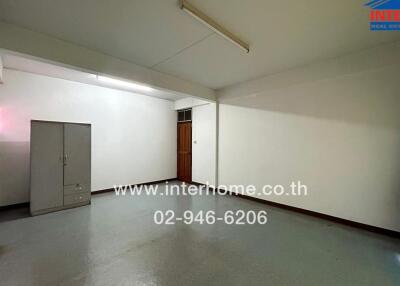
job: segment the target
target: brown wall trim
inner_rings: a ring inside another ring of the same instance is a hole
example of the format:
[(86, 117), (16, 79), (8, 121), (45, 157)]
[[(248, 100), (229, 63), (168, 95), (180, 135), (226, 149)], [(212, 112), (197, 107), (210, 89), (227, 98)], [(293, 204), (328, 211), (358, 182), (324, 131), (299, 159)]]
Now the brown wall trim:
[[(197, 186), (207, 186), (205, 184), (193, 181), (190, 183)], [(214, 189), (212, 188), (210, 187), (210, 189)]]
[[(221, 190), (221, 192), (234, 196), (245, 199), (272, 206), (287, 210), (304, 214), (326, 220), (352, 227), (362, 229), (367, 231), (384, 235), (397, 238), (400, 238), (400, 232), (383, 228), (365, 224), (345, 219), (325, 214), (292, 206), (287, 205), (262, 199), (246, 195), (229, 192), (224, 192), (226, 191)], [(193, 182), (191, 183), (199, 186), (204, 184)], [(217, 190), (218, 195), (220, 190)]]
[[(249, 196), (248, 195), (238, 194), (230, 192), (225, 192), (230, 195), (264, 204), (300, 213), (341, 224), (361, 229), (380, 234), (386, 235), (391, 237), (400, 238), (400, 232), (369, 225), (333, 216), (317, 212), (296, 207), (283, 204), (262, 199)], [(28, 202), (4, 206), (0, 206), (0, 211), (29, 207), (29, 202)], [(157, 184), (177, 180), (177, 178), (168, 179), (138, 184), (135, 186)], [(106, 189), (95, 191), (90, 194), (94, 195), (101, 194), (110, 192), (114, 192), (114, 188), (109, 188), (111, 189)], [(205, 184), (194, 182), (192, 184), (200, 186)], [(216, 193), (220, 193), (218, 189)]]
[[(177, 178), (169, 178), (171, 179), (167, 179), (155, 181), (142, 183), (137, 184), (133, 184), (130, 186), (134, 186), (147, 185), (158, 184), (168, 182), (177, 180)], [(106, 189), (95, 191), (94, 191), (90, 194), (95, 195), (111, 192), (115, 192), (114, 188), (108, 188), (110, 189)]]
[(333, 216), (317, 212), (296, 207), (283, 204), (262, 199), (253, 197), (246, 195), (227, 192), (230, 195), (239, 197), (245, 199), (268, 205), (304, 214), (322, 219), (349, 226), (384, 235), (397, 238), (400, 238), (400, 232), (383, 228), (365, 224)]
[[(4, 211), (9, 210), (21, 208), (28, 208), (30, 207), (30, 203), (28, 202), (24, 202), (26, 203), (21, 203), (3, 206), (0, 206), (0, 211)], [(147, 185), (163, 183), (177, 180), (177, 178), (173, 178), (169, 179), (161, 180), (157, 181), (149, 182), (139, 184), (135, 184), (138, 186), (143, 185)], [(95, 195), (110, 192), (114, 192), (114, 188), (109, 188), (111, 189), (105, 189), (91, 192), (91, 195)]]

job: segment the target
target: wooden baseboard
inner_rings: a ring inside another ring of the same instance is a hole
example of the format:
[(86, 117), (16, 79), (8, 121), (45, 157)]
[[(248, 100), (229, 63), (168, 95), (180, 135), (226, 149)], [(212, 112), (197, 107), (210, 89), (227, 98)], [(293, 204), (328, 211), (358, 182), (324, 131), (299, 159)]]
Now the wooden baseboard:
[[(370, 225), (349, 220), (317, 212), (296, 207), (283, 204), (262, 199), (241, 194), (238, 194), (230, 192), (225, 192), (230, 195), (249, 200), (268, 205), (295, 212), (304, 214), (326, 220), (356, 228), (365, 230), (371, 232), (380, 234), (396, 238), (400, 238), (400, 232), (383, 228)], [(225, 191), (222, 190), (223, 194)]]
[[(0, 211), (4, 211), (9, 210), (21, 208), (28, 208), (30, 207), (30, 203), (28, 202), (23, 202), (25, 203), (11, 204), (13, 205), (0, 206)], [(172, 178), (170, 179), (161, 180), (157, 181), (149, 182), (138, 184), (136, 184), (136, 186), (145, 185), (149, 185), (163, 183), (171, 181), (177, 180), (176, 178)], [(115, 191), (114, 188), (109, 188), (111, 189), (105, 189), (91, 192), (91, 195), (95, 195), (109, 192), (113, 192)]]
[[(167, 179), (155, 181), (142, 183), (138, 184), (134, 184), (130, 186), (150, 185), (157, 184), (173, 181), (178, 179), (176, 178), (169, 178), (171, 179)], [(95, 195), (111, 192), (115, 192), (115, 189), (113, 188), (108, 188), (110, 189), (106, 189), (95, 191), (90, 194)]]
[(207, 186), (205, 184), (193, 181), (190, 183), (197, 186)]
[[(400, 232), (383, 228), (370, 225), (349, 220), (313, 211), (300, 208), (266, 200), (241, 194), (238, 194), (221, 190), (221, 192), (234, 196), (245, 199), (268, 205), (272, 206), (277, 207), (291, 211), (308, 215), (322, 219), (365, 230), (375, 233), (381, 234), (392, 237), (400, 238)], [(29, 202), (25, 202), (6, 206), (1, 206), (0, 211), (22, 208), (29, 208)], [(167, 182), (177, 180), (177, 178), (168, 179), (138, 184), (132, 185), (133, 186), (147, 185), (164, 183)], [(106, 189), (95, 191), (90, 194), (94, 195), (101, 194), (115, 191), (113, 187), (109, 189)], [(191, 183), (199, 186), (205, 184), (194, 182)], [(217, 193), (220, 191), (210, 187), (212, 189)]]
[[(371, 232), (380, 234), (396, 238), (400, 238), (400, 232), (370, 225), (349, 220), (317, 212), (300, 208), (266, 200), (242, 194), (239, 194), (231, 192), (226, 192), (223, 190), (214, 189), (213, 191), (218, 194), (219, 192), (230, 195), (264, 204), (295, 212), (300, 213), (311, 216), (341, 224), (352, 227), (365, 230)], [(204, 184), (193, 182), (193, 184), (199, 186)], [(211, 186), (210, 189), (213, 189)]]

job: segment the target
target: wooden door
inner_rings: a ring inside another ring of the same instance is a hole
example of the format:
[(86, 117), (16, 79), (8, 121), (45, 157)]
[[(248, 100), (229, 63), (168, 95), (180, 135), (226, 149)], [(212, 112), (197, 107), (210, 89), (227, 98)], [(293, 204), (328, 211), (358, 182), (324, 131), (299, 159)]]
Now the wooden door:
[(178, 158), (177, 159), (177, 176), (178, 180), (190, 183), (192, 182), (192, 122), (181, 122), (183, 123), (178, 123), (177, 128), (177, 149), (178, 147), (177, 154)]

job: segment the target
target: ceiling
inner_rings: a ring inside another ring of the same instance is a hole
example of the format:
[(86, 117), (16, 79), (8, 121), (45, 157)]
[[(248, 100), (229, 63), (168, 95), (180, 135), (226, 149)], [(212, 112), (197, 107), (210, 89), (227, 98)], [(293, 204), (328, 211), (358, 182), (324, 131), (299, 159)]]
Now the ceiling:
[(177, 93), (153, 88), (149, 91), (137, 90), (114, 84), (97, 80), (96, 75), (91, 73), (81, 71), (57, 65), (36, 60), (7, 53), (0, 53), (3, 62), (4, 68), (21, 71), (63, 79), (73, 81), (115, 89), (125, 90), (133, 93), (142, 94), (162, 99), (174, 101), (188, 97), (186, 95)]
[(0, 20), (53, 36), (115, 57), (204, 85), (211, 88), (218, 89), (240, 82), (279, 72), (321, 60), (335, 57), (370, 47), (400, 39), (400, 32), (369, 32), (369, 9), (363, 6), (366, 0), (338, 0), (334, 1), (306, 0), (287, 1), (275, 0), (188, 0), (229, 30), (250, 44), (251, 53), (247, 54), (179, 9), (177, 0), (37, 0), (33, 1), (19, 0), (0, 0)]

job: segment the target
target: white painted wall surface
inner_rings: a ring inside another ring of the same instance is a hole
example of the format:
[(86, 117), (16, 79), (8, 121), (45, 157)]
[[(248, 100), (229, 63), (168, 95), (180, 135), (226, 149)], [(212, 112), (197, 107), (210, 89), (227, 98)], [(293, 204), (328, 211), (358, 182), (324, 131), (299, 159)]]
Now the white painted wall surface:
[(197, 183), (210, 184), (211, 186), (215, 186), (216, 149), (216, 103), (211, 103), (193, 107), (192, 112), (192, 180)]
[(240, 85), (220, 91), (219, 138), (219, 184), (253, 184), (260, 190), (264, 184), (280, 184), (287, 186), (292, 181), (300, 180), (309, 187), (307, 197), (256, 195), (261, 198), (383, 228), (400, 231), (400, 217), (399, 213), (400, 199), (400, 54), (399, 43), (327, 61)]
[(173, 102), (132, 93), (21, 72), (5, 69), (4, 74), (4, 84), (0, 85), (0, 206), (29, 201), (29, 155), (30, 119), (77, 122), (86, 122), (92, 124), (92, 191), (109, 188), (116, 184), (132, 184), (172, 178), (176, 177), (176, 115)]

